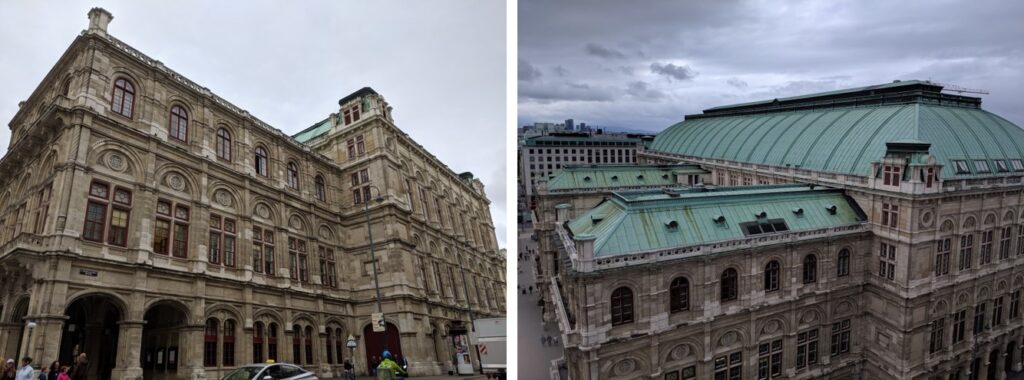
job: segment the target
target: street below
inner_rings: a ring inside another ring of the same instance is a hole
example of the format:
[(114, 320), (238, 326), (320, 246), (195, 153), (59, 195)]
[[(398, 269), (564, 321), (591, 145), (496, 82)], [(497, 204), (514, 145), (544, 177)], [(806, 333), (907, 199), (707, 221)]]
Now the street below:
[[(550, 379), (551, 361), (563, 356), (561, 337), (556, 324), (552, 323), (543, 323), (541, 307), (538, 305), (539, 297), (536, 287), (535, 256), (528, 256), (527, 252), (536, 252), (537, 242), (531, 239), (532, 229), (528, 224), (525, 229), (520, 228), (518, 233), (519, 237), (519, 252), (524, 253), (521, 261), (517, 253), (518, 287), (517, 291), (518, 303), (518, 363), (519, 379)], [(548, 344), (544, 341), (546, 337), (551, 337), (552, 344)], [(533, 292), (528, 291), (533, 286)], [(525, 288), (526, 294), (522, 293)]]

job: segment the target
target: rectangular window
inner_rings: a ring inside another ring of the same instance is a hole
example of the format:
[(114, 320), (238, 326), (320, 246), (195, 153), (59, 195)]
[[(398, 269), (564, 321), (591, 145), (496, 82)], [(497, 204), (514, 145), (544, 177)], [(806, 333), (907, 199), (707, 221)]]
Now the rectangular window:
[(1021, 289), (1020, 291), (1019, 289), (1011, 293), (1010, 299), (1011, 299), (1009, 311), (1009, 319), (1013, 320), (1019, 317), (1020, 313)]
[(182, 205), (178, 205), (166, 200), (158, 200), (154, 228), (154, 252), (165, 255), (169, 254), (175, 257), (183, 258), (187, 257), (188, 243), (188, 224), (190, 216), (190, 211), (188, 207)]
[(1009, 170), (1005, 160), (994, 160), (994, 162), (996, 166), (996, 170), (999, 172), (1008, 172)]
[(887, 203), (882, 203), (882, 216), (881, 225), (896, 228), (898, 227), (899, 213), (899, 206)]
[(447, 290), (444, 285), (443, 280), (441, 275), (441, 271), (438, 263), (434, 261), (433, 266), (435, 281), (442, 297), (447, 297)]
[(743, 364), (742, 359), (742, 351), (737, 351), (732, 353), (715, 358), (713, 363), (714, 375), (714, 380), (742, 380), (742, 368)]
[(94, 241), (102, 241), (104, 232), (104, 226), (106, 218), (106, 205), (93, 201), (89, 201), (87, 205), (86, 220), (83, 235), (83, 239)]
[(971, 172), (965, 160), (952, 160), (953, 164), (956, 174), (970, 174)]
[(1017, 243), (1016, 250), (1016, 255), (1020, 256), (1024, 254), (1024, 224), (1018, 227)]
[(325, 286), (334, 288), (337, 287), (334, 251), (333, 249), (322, 246), (318, 247), (318, 254), (320, 259), (321, 277), (321, 283)]
[(1011, 243), (1012, 227), (1005, 227), (1001, 229), (1000, 239), (999, 254), (999, 258), (1002, 260), (1008, 259), (1010, 256), (1010, 248)]
[(888, 165), (883, 166), (883, 179), (884, 185), (891, 186), (899, 186), (900, 184), (902, 167), (898, 166)]
[(848, 352), (850, 344), (850, 328), (851, 322), (849, 318), (841, 321), (833, 323), (831, 329), (831, 356), (837, 356)]
[(981, 304), (976, 305), (975, 309), (974, 318), (973, 333), (978, 334), (985, 330), (985, 322), (986, 318), (985, 316), (987, 308), (987, 303), (983, 301)]
[(111, 209), (110, 230), (108, 238), (108, 243), (113, 245), (122, 246), (126, 246), (127, 242), (127, 236), (129, 216), (129, 210), (119, 207), (115, 207)]
[(993, 231), (984, 231), (980, 233), (981, 237), (980, 252), (980, 265), (989, 264), (992, 260), (992, 249)]
[(353, 188), (353, 201), (355, 205), (358, 205), (370, 201), (371, 194), (369, 186), (363, 186), (369, 184), (368, 169), (363, 169), (353, 173), (352, 173), (350, 177)]
[(969, 234), (961, 236), (960, 241), (959, 270), (963, 270), (970, 269), (972, 265), (973, 257), (973, 234)]
[(49, 203), (50, 201), (52, 187), (52, 183), (46, 185), (37, 193), (36, 204), (37, 204), (35, 214), (35, 224), (34, 233), (41, 234), (45, 226), (48, 216)]
[(938, 276), (949, 274), (949, 262), (951, 251), (951, 238), (945, 238), (937, 241), (937, 250), (935, 264), (935, 275)]
[(305, 240), (289, 237), (288, 242), (289, 256), (290, 262), (291, 278), (303, 282), (308, 282), (308, 258)]
[(818, 329), (813, 329), (807, 331), (798, 333), (797, 342), (797, 351), (796, 368), (801, 369), (816, 364), (818, 355)]
[[(128, 227), (132, 198), (130, 190), (119, 187), (115, 187), (113, 192), (110, 192), (110, 186), (100, 182), (94, 182), (90, 184), (89, 196), (87, 204), (85, 225), (83, 231), (83, 239), (92, 241), (101, 242), (105, 241), (110, 245), (127, 246)], [(44, 225), (49, 203), (50, 193), (50, 188), (46, 187), (38, 194), (35, 231), (41, 231)], [(23, 217), (19, 215), (19, 220)]]
[(253, 229), (253, 268), (258, 273), (262, 273), (273, 276), (274, 272), (274, 237), (272, 229), (266, 229), (254, 226)]
[(952, 341), (954, 344), (963, 341), (965, 333), (965, 329), (966, 317), (967, 310), (965, 309), (959, 311), (954, 314), (953, 325), (952, 337)]
[(1003, 321), (1003, 309), (1004, 299), (1001, 295), (993, 300), (993, 304), (992, 327), (1002, 325)]
[(987, 161), (985, 160), (975, 160), (974, 163), (977, 172), (980, 173), (989, 173), (990, 169)]
[(930, 340), (930, 347), (929, 352), (934, 353), (944, 348), (944, 318), (939, 318), (931, 323)]
[(882, 242), (880, 245), (879, 273), (878, 271), (880, 277), (890, 280), (894, 280), (896, 260), (896, 246), (894, 245)]
[(1012, 159), (1010, 161), (1013, 171), (1024, 171), (1024, 161), (1023, 163), (1021, 159)]
[(934, 182), (938, 180), (937, 179), (935, 175), (935, 169), (933, 168), (928, 168), (926, 172), (926, 179), (925, 177), (926, 188), (930, 188), (933, 187)]
[(781, 366), (783, 346), (781, 338), (773, 341), (759, 344), (758, 351), (758, 380), (764, 380), (776, 378), (781, 376)]
[(224, 218), (215, 214), (211, 214), (210, 221), (209, 262), (213, 264), (219, 264), (223, 263), (224, 266), (235, 267), (236, 247), (236, 239), (235, 235), (236, 229), (235, 219)]

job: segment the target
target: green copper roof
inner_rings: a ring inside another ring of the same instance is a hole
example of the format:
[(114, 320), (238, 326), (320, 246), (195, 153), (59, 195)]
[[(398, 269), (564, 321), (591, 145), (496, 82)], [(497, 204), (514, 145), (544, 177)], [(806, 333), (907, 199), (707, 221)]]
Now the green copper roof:
[[(674, 197), (662, 192), (654, 191), (619, 193), (577, 218), (568, 222), (568, 228), (575, 237), (594, 236), (594, 257), (601, 257), (696, 245), (713, 242), (745, 238), (744, 230), (739, 224), (753, 221), (783, 219), (791, 231), (811, 230), (859, 224), (865, 220), (864, 212), (840, 190), (821, 187), (813, 188), (802, 185), (768, 186), (722, 188), (705, 192), (695, 191), (683, 192)], [(724, 220), (721, 224), (714, 220), (724, 215)], [(835, 205), (835, 214), (827, 210)], [(765, 216), (761, 219), (756, 215), (763, 212)], [(674, 221), (676, 228), (670, 227)]]
[(330, 119), (328, 118), (292, 136), (292, 138), (301, 143), (304, 143), (317, 137), (329, 131), (331, 127), (330, 123)]
[[(930, 104), (927, 100), (900, 103), (788, 110), (779, 112), (762, 112), (690, 118), (667, 129), (656, 137), (649, 150), (668, 153), (781, 166), (791, 166), (820, 171), (869, 176), (871, 162), (881, 160), (886, 153), (886, 142), (917, 141), (931, 143), (930, 152), (943, 165), (942, 176), (946, 178), (994, 175), (978, 173), (973, 160), (987, 160), (989, 168), (997, 167), (993, 160), (1024, 158), (1024, 130), (996, 115), (978, 108)], [(972, 173), (956, 174), (952, 160), (967, 160)]]
[(547, 190), (591, 189), (606, 188), (651, 187), (661, 187), (678, 185), (677, 175), (696, 174), (703, 174), (708, 173), (696, 165), (590, 165), (586, 166), (565, 166), (547, 182)]

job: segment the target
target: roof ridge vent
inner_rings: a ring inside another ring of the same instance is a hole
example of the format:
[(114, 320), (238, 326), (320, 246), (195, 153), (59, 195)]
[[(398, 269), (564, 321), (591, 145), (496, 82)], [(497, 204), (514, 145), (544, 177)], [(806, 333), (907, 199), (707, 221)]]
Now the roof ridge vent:
[(764, 218), (766, 218), (767, 215), (765, 211), (761, 211), (760, 213), (756, 213), (755, 216), (755, 217), (759, 219)]
[(598, 214), (596, 215), (592, 215), (591, 218), (593, 224), (595, 225), (599, 223), (604, 220), (602, 219), (606, 216)]
[(590, 176), (586, 176), (583, 178), (584, 182), (588, 182), (591, 181), (591, 177)]
[(718, 224), (722, 224), (726, 221), (726, 217), (724, 215), (720, 215), (714, 218), (713, 217), (713, 221)]
[(802, 208), (795, 208), (797, 209), (793, 209), (792, 212), (796, 215), (800, 215), (801, 217), (804, 213), (804, 209)]
[(669, 230), (677, 230), (679, 226), (679, 223), (675, 220), (670, 220), (664, 223)]
[(827, 210), (830, 215), (835, 215), (837, 212), (837, 206), (833, 204), (833, 205), (826, 207), (826, 212)]
[(637, 180), (642, 180), (640, 181), (644, 180), (644, 175), (641, 174), (637, 176)]
[(618, 181), (618, 179), (619, 179), (617, 175), (613, 175), (611, 178), (612, 181)]

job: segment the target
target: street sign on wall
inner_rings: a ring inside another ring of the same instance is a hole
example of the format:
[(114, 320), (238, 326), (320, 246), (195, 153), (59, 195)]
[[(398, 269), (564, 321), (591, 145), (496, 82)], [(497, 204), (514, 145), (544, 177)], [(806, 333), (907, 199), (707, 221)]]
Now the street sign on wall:
[(372, 313), (371, 317), (373, 329), (374, 332), (385, 332), (386, 328), (383, 316), (383, 313)]

